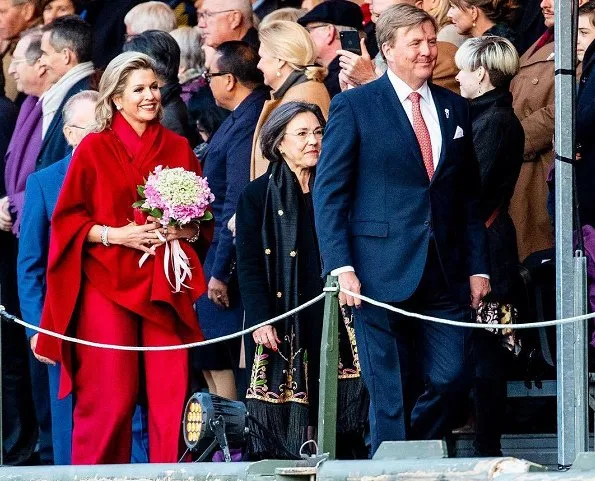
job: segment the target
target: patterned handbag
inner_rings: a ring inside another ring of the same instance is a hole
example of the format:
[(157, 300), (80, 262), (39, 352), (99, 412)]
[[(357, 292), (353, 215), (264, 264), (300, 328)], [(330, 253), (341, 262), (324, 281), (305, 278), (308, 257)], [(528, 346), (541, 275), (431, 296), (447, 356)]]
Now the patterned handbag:
[(503, 328), (505, 329), (491, 328), (488, 326), (491, 324), (517, 324), (519, 315), (517, 308), (511, 304), (507, 304), (496, 302), (481, 302), (476, 314), (476, 322), (482, 324), (486, 324), (486, 330), (494, 334), (502, 337), (502, 345), (516, 356), (520, 353), (521, 347), (521, 343), (519, 338), (515, 329)]

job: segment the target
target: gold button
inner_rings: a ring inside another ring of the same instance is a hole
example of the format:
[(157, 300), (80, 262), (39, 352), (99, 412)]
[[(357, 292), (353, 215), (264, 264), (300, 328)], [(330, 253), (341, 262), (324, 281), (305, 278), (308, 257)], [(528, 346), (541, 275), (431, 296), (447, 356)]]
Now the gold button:
[(272, 254), (271, 253), (271, 249), (267, 248), (265, 250), (265, 254), (268, 255)]
[(297, 254), (297, 252), (295, 251), (291, 251), (290, 254), (291, 257), (295, 257)]
[(531, 82), (533, 85), (537, 85), (539, 81), (539, 79), (537, 78), (533, 78)]
[(278, 210), (278, 215), (281, 216), (284, 214), (283, 210)]
[(282, 292), (278, 291), (280, 292), (277, 292), (277, 297), (280, 298), (282, 297)]

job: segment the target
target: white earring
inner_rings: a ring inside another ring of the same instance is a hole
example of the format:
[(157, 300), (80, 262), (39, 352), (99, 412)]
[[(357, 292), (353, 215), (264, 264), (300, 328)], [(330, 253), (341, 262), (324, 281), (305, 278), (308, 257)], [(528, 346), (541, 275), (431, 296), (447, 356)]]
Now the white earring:
[(116, 109), (119, 111), (120, 111), (122, 107), (120, 105), (116, 105)]

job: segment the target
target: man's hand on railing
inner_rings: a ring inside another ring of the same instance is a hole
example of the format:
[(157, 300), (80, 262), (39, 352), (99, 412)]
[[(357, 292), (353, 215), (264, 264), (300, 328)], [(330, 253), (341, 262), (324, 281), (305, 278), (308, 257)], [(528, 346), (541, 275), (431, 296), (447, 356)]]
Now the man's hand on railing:
[[(356, 294), (360, 294), (361, 285), (359, 280), (354, 271), (344, 272), (338, 275), (339, 284), (342, 289), (346, 289)], [(353, 297), (342, 292), (339, 292), (339, 302), (341, 306), (346, 304), (351, 307), (359, 307), (361, 304), (361, 300)]]

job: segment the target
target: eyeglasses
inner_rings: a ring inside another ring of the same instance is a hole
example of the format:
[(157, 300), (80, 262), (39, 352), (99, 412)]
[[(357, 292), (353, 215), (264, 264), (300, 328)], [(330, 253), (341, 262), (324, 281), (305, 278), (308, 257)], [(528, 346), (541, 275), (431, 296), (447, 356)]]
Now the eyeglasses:
[(14, 58), (13, 56), (10, 63), (13, 64), (19, 64), (25, 62), (27, 62), (27, 59), (25, 58)]
[(305, 130), (301, 130), (296, 132), (286, 132), (285, 135), (290, 135), (296, 137), (300, 141), (304, 143), (308, 140), (311, 135), (314, 139), (318, 141), (322, 139), (324, 132), (324, 128), (320, 127), (312, 131)]
[(228, 74), (233, 75), (231, 72), (224, 71), (222, 72), (212, 72), (214, 73), (209, 72), (205, 72), (201, 75), (206, 81), (206, 82), (210, 84), (212, 80), (213, 77), (223, 76)]
[(332, 24), (324, 23), (323, 24), (313, 25), (308, 25), (304, 28), (309, 32), (310, 32), (315, 29), (323, 27), (326, 27)]
[(216, 15), (223, 13), (225, 13), (237, 11), (236, 9), (226, 9), (228, 10), (214, 11), (210, 11), (206, 10), (197, 12), (197, 16), (199, 20), (204, 19), (208, 20), (215, 16)]

